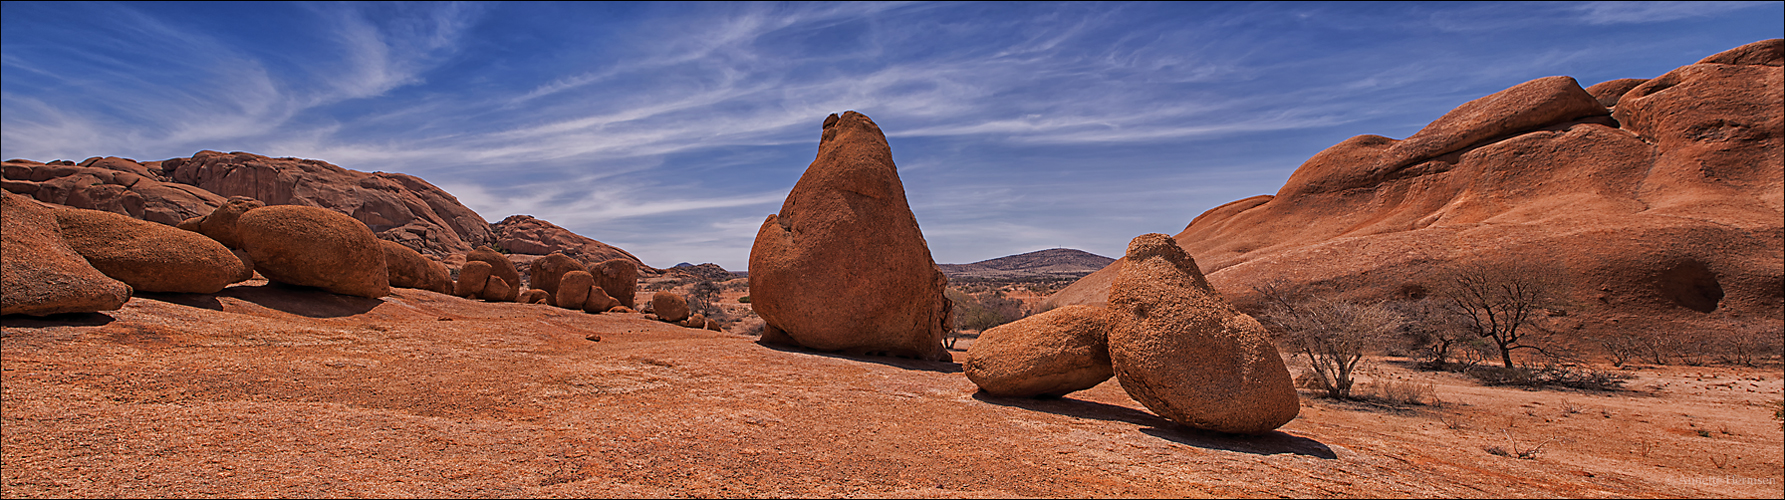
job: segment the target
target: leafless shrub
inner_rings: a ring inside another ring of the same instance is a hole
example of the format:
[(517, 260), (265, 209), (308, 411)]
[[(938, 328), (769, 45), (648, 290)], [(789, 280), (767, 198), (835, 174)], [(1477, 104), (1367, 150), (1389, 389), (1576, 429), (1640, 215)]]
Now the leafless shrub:
[(1746, 325), (1733, 328), (1728, 334), (1715, 337), (1710, 346), (1720, 363), (1748, 366), (1755, 366), (1764, 360), (1782, 357), (1782, 342), (1785, 342), (1785, 332), (1777, 328), (1761, 325)]
[(1416, 360), (1421, 368), (1439, 370), (1450, 369), (1452, 365), (1451, 358), (1462, 354), (1463, 349), (1477, 349), (1471, 342), (1474, 338), (1456, 321), (1457, 317), (1449, 312), (1439, 300), (1421, 297), (1423, 299), (1389, 302), (1384, 305), (1404, 318), (1397, 333), (1400, 339), (1399, 347)]
[(1309, 363), (1313, 382), (1330, 398), (1351, 399), (1355, 374), (1366, 353), (1380, 349), (1402, 321), (1401, 316), (1381, 305), (1361, 305), (1312, 297), (1293, 297), (1280, 281), (1253, 288), (1263, 296), (1264, 310), (1255, 317), (1273, 333), (1286, 348), (1302, 357)]
[(1533, 447), (1522, 447), (1515, 441), (1508, 430), (1502, 430), (1503, 434), (1506, 438), (1508, 442), (1508, 448), (1503, 448), (1496, 446), (1489, 446), (1482, 448), (1489, 453), (1496, 455), (1528, 460), (1534, 460), (1542, 453), (1543, 447), (1554, 439), (1547, 439), (1543, 442)]
[(1574, 405), (1566, 399), (1562, 399), (1560, 404), (1564, 415), (1578, 414), (1582, 409)]
[(1598, 343), (1612, 357), (1613, 367), (1622, 367), (1642, 354), (1648, 349), (1646, 340), (1630, 334), (1625, 333), (1599, 338)]
[[(1011, 322), (1024, 317), (1022, 301), (1005, 296), (1000, 288), (976, 285), (958, 290), (952, 288), (945, 290), (945, 297), (954, 302), (953, 307), (954, 328), (981, 331)], [(969, 289), (984, 290), (976, 293), (968, 292)]]
[(1514, 369), (1513, 353), (1524, 350), (1543, 353), (1550, 348), (1553, 332), (1545, 328), (1541, 321), (1553, 314), (1559, 314), (1568, 305), (1564, 295), (1566, 275), (1560, 268), (1540, 261), (1519, 260), (1499, 264), (1480, 263), (1456, 265), (1444, 271), (1438, 295), (1449, 311), (1459, 317), (1465, 331), (1480, 339), (1488, 341), (1495, 347), (1503, 368)]
[(1431, 382), (1420, 382), (1409, 380), (1392, 379), (1384, 381), (1373, 382), (1360, 385), (1358, 393), (1362, 395), (1364, 399), (1393, 405), (1412, 406), (1418, 406), (1436, 403), (1435, 390), (1435, 384)]
[(1539, 366), (1522, 366), (1511, 368), (1496, 366), (1477, 366), (1463, 372), (1485, 385), (1494, 386), (1515, 386), (1533, 388), (1553, 386), (1602, 391), (1614, 391), (1623, 389), (1623, 384), (1633, 377), (1628, 374), (1580, 367), (1567, 364), (1557, 364), (1552, 363)]
[(1466, 430), (1472, 422), (1472, 419), (1459, 414), (1438, 413), (1437, 417), (1448, 429), (1455, 430)]

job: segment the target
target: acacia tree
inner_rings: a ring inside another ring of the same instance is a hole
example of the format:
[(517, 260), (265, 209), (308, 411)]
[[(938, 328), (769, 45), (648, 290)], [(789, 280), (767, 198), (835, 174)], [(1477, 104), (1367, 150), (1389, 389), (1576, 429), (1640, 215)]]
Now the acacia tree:
[(1283, 282), (1272, 282), (1255, 288), (1264, 298), (1264, 310), (1255, 317), (1277, 336), (1280, 343), (1308, 361), (1317, 384), (1332, 399), (1350, 399), (1355, 374), (1366, 354), (1382, 346), (1401, 324), (1402, 316), (1382, 304), (1364, 305), (1315, 297), (1298, 297), (1288, 293)]
[(1478, 263), (1454, 266), (1447, 273), (1441, 295), (1448, 309), (1461, 318), (1460, 324), (1466, 331), (1496, 347), (1503, 366), (1510, 369), (1515, 367), (1512, 357), (1513, 350), (1529, 350), (1544, 353), (1551, 333), (1538, 324), (1538, 320), (1554, 311), (1563, 311), (1567, 304), (1564, 295), (1566, 277), (1560, 269), (1546, 263), (1531, 261), (1518, 261), (1504, 264)]

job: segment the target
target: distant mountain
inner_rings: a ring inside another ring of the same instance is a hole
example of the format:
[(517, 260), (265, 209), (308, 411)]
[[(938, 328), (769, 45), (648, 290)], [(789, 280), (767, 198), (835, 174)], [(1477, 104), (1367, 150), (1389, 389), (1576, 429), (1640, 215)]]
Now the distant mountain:
[(981, 261), (968, 264), (938, 264), (939, 269), (951, 279), (970, 278), (1004, 280), (1014, 280), (1030, 278), (1074, 278), (1092, 273), (1109, 265), (1114, 259), (1075, 249), (1055, 248)]
[(727, 271), (717, 264), (707, 263), (696, 265), (684, 262), (664, 270), (666, 276), (671, 275), (678, 275), (689, 278), (711, 281), (726, 281), (746, 276), (746, 274)]

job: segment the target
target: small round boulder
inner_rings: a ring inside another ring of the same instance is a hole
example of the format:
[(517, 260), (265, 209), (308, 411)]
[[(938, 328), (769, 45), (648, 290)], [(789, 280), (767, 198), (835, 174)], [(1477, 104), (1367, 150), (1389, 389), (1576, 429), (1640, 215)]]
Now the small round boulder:
[(1107, 344), (1108, 315), (1102, 306), (1068, 305), (983, 331), (969, 348), (963, 370), (966, 376), (988, 394), (1009, 397), (1055, 397), (1093, 387), (1112, 377), (1114, 373)]
[(651, 302), (654, 312), (662, 321), (674, 323), (686, 320), (690, 315), (690, 310), (686, 301), (682, 296), (668, 291), (658, 291), (653, 296)]

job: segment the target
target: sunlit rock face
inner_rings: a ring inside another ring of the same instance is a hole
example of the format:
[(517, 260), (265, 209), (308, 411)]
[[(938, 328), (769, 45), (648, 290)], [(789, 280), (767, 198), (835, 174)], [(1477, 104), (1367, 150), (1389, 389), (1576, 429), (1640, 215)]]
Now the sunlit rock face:
[(751, 252), (749, 274), (753, 308), (773, 330), (800, 345), (819, 350), (882, 354), (936, 360), (948, 356), (941, 341), (950, 321), (951, 304), (943, 295), (947, 280), (935, 264), (908, 203), (887, 142), (879, 127), (866, 116), (852, 111), (826, 118), (818, 155), (791, 191), (779, 213), (769, 216), (759, 231)]
[[(1778, 329), (1785, 320), (1785, 263), (1784, 118), (1780, 39), (1741, 46), (1637, 84), (1594, 85), (1591, 93), (1566, 77), (1543, 78), (1467, 103), (1405, 140), (1368, 135), (1354, 137), (1317, 154), (1299, 168), (1277, 194), (1242, 199), (1204, 212), (1173, 238), (1199, 263), (1214, 289), (1243, 310), (1258, 301), (1254, 286), (1278, 281), (1298, 291), (1354, 301), (1419, 300), (1436, 285), (1433, 271), (1443, 266), (1542, 261), (1564, 270), (1571, 306), (1566, 314), (1545, 319), (1546, 325), (1589, 347), (1597, 337), (1627, 334), (1688, 335), (1746, 329)], [(1105, 303), (1122, 260), (1049, 297), (1052, 305)]]

